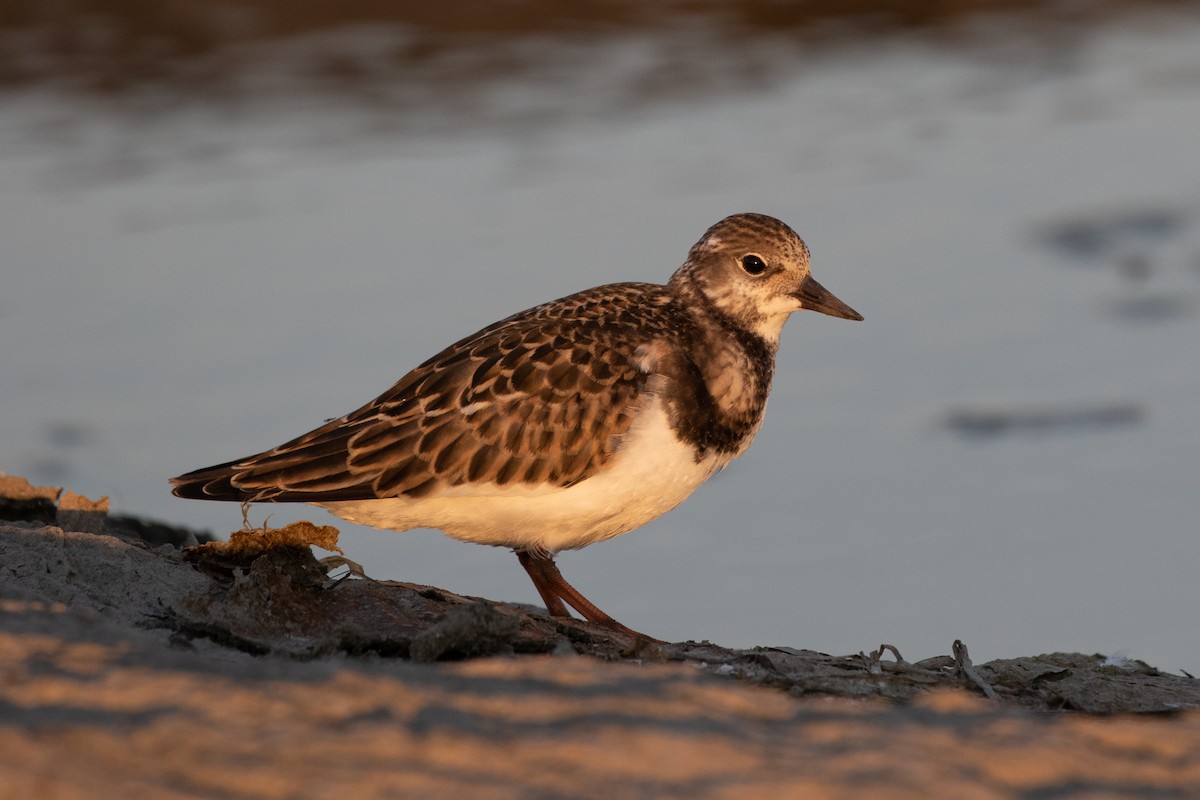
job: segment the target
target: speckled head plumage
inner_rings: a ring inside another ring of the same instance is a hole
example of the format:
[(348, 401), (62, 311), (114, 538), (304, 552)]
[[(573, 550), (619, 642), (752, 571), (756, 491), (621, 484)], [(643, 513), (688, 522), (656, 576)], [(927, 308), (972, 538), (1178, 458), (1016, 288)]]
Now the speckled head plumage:
[(763, 214), (743, 213), (730, 216), (711, 226), (691, 249), (685, 262), (672, 277), (670, 285), (685, 293), (695, 289), (716, 308), (772, 343), (777, 342), (783, 326), (790, 314), (801, 309), (812, 309), (834, 316), (857, 320), (863, 318), (831, 294), (811, 277), (809, 248), (796, 232), (779, 220)]
[(313, 503), (352, 521), (395, 530), (432, 526), (462, 540), (514, 548), (552, 615), (567, 617), (566, 602), (589, 619), (628, 632), (566, 583), (553, 564), (553, 554), (622, 534), (672, 509), (712, 474), (746, 449), (762, 421), (780, 331), (789, 314), (805, 307), (848, 319), (862, 318), (810, 277), (808, 247), (785, 223), (761, 214), (738, 214), (709, 228), (667, 284), (627, 283), (600, 286), (517, 313), (455, 343), (411, 371), (371, 403), (273, 449), (173, 478), (175, 494), (187, 498)]

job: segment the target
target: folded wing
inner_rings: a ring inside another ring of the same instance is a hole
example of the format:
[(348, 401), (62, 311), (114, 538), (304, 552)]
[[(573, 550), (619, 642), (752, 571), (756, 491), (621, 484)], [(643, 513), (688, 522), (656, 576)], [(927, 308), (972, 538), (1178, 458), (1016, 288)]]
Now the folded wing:
[(176, 496), (226, 500), (320, 502), (406, 496), (421, 497), (445, 487), (468, 487), (483, 492), (514, 484), (570, 486), (603, 469), (621, 445), (649, 375), (637, 357), (639, 346), (671, 332), (658, 310), (670, 301), (665, 289), (638, 283), (596, 288), (516, 314), (456, 343), (412, 371), (381, 396), (359, 409), (269, 451), (173, 478)]

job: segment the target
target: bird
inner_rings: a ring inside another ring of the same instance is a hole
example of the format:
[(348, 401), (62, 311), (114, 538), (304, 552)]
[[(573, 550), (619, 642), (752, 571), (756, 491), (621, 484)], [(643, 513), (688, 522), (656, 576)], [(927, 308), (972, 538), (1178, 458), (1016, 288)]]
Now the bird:
[(706, 480), (746, 451), (763, 421), (782, 331), (791, 314), (803, 309), (853, 321), (864, 318), (811, 277), (809, 248), (788, 224), (760, 213), (730, 215), (708, 228), (666, 284), (627, 282), (598, 286), (516, 313), (460, 340), (425, 361), (368, 404), (270, 450), (173, 477), (173, 494), (183, 498), (229, 501), (311, 503), (351, 522), (396, 531), (433, 527), (458, 540), (512, 549), (553, 618), (571, 618), (568, 606), (585, 619), (614, 632), (642, 636), (599, 609), (561, 575), (554, 556), (630, 532), (676, 507)]

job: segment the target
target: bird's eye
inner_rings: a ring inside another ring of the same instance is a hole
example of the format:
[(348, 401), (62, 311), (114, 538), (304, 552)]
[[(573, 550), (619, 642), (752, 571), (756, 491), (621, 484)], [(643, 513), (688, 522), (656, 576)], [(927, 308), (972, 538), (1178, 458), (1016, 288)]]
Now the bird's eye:
[(759, 256), (752, 254), (747, 254), (741, 260), (741, 264), (742, 268), (747, 274), (756, 276), (764, 273), (767, 268), (766, 262)]

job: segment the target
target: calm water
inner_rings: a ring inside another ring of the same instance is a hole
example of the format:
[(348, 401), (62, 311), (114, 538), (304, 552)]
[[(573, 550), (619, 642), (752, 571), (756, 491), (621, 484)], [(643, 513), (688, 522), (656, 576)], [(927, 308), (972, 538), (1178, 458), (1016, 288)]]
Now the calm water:
[[(613, 87), (647, 52), (642, 41), (591, 47), (589, 69), (548, 67), (491, 84), (460, 103), (423, 98), (420, 112), (288, 87), (233, 105), (150, 96), (114, 102), (31, 87), (0, 96), (0, 375), (0, 469), (112, 498), (115, 509), (223, 532), (241, 523), (237, 506), (172, 499), (168, 476), (272, 446), (363, 403), (440, 347), (510, 312), (601, 282), (666, 279), (707, 225), (734, 211), (764, 211), (788, 220), (810, 243), (817, 278), (867, 318), (858, 324), (799, 314), (786, 330), (767, 421), (751, 452), (668, 516), (631, 535), (559, 559), (568, 578), (619, 620), (667, 639), (706, 638), (728, 645), (781, 644), (847, 654), (891, 642), (910, 660), (946, 652), (961, 637), (977, 661), (1063, 649), (1122, 654), (1200, 675), (1200, 54), (1200, 19), (1143, 18), (1097, 28), (1069, 45), (1025, 45), (1020, 34), (961, 49), (893, 40), (781, 57), (771, 77), (632, 103)], [(384, 533), (341, 524), (346, 552), (375, 576), (435, 584), (467, 594), (534, 602), (537, 595), (509, 552), (458, 544), (433, 532)], [(271, 510), (273, 524), (324, 513), (286, 506)]]

